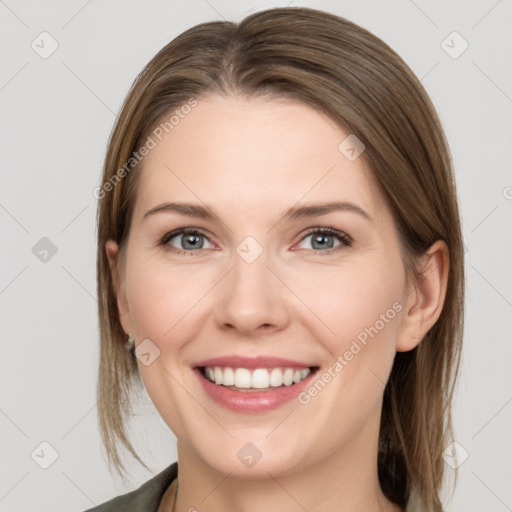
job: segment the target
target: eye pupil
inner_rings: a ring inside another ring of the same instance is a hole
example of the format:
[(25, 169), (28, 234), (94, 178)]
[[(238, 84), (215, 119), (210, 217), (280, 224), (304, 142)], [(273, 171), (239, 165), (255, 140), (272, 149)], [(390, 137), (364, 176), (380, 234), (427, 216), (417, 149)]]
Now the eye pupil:
[[(192, 234), (188, 234), (183, 237), (183, 242), (182, 244), (183, 248), (192, 249), (202, 248), (203, 244), (200, 240), (200, 237), (196, 235)], [(192, 242), (190, 245), (190, 240), (192, 240)]]
[[(332, 248), (333, 244), (332, 239), (333, 239), (332, 235), (320, 234), (319, 234), (313, 237), (313, 245), (318, 242), (320, 243), (320, 248), (325, 247)], [(326, 238), (330, 238), (331, 239), (331, 243), (325, 243)]]

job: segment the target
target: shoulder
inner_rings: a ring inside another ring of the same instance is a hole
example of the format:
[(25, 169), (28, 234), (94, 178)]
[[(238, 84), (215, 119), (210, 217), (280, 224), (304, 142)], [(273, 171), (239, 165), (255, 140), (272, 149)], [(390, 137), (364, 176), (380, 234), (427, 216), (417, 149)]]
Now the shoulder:
[(137, 511), (144, 512), (157, 512), (161, 500), (167, 488), (177, 476), (178, 466), (176, 461), (136, 489), (128, 493), (116, 497), (104, 503), (84, 511), (87, 512), (133, 512)]

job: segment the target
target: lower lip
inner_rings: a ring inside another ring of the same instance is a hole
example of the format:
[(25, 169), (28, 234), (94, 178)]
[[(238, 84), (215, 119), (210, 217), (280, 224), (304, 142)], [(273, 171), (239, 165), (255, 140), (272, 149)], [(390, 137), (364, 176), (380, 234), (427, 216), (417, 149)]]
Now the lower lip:
[(252, 413), (260, 413), (276, 409), (285, 403), (295, 398), (308, 384), (311, 378), (317, 372), (313, 372), (300, 382), (289, 386), (282, 386), (263, 391), (236, 391), (224, 386), (215, 384), (206, 379), (202, 374), (200, 368), (195, 368), (194, 370), (208, 396), (217, 403), (235, 412)]

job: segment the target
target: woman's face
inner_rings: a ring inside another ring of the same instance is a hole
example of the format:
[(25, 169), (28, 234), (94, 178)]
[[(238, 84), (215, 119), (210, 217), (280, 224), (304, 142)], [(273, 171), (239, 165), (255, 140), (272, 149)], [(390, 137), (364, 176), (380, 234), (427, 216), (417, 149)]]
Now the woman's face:
[[(405, 335), (403, 321), (409, 292), (392, 216), (371, 172), (357, 156), (361, 147), (333, 121), (303, 103), (282, 100), (238, 99), (215, 96), (203, 98), (166, 134), (145, 157), (128, 242), (119, 305), (123, 328), (136, 339), (139, 370), (147, 391), (160, 414), (178, 438), (181, 451), (217, 470), (245, 477), (275, 475), (305, 469), (331, 457), (352, 457), (376, 454), (382, 397), (400, 337)], [(309, 207), (335, 202), (347, 204), (320, 212)], [(106, 247), (111, 260), (115, 259), (116, 244), (110, 241)], [(167, 235), (185, 227), (192, 233)]]

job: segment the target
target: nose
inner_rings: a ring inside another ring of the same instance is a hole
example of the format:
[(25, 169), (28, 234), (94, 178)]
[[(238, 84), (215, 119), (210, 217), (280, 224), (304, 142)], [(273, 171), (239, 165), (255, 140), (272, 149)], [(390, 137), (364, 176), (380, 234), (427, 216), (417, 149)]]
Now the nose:
[(267, 335), (286, 328), (290, 320), (288, 307), (287, 288), (276, 275), (275, 266), (270, 264), (264, 251), (258, 258), (250, 263), (238, 254), (234, 254), (232, 270), (223, 278), (218, 291), (214, 317), (217, 325), (223, 330), (232, 331), (238, 335), (251, 338)]

